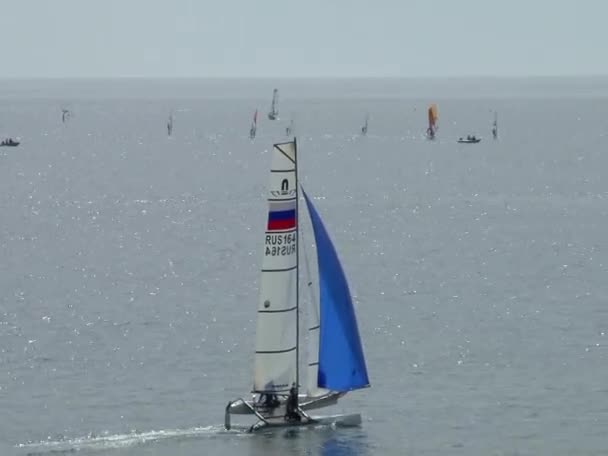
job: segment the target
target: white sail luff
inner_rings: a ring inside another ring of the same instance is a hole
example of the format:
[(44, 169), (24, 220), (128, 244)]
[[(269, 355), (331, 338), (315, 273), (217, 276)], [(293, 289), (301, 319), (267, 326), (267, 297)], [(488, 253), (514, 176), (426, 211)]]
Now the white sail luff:
[(297, 194), (296, 155), (295, 142), (274, 145), (268, 196), (269, 216), (265, 237), (256, 330), (256, 350), (254, 368), (254, 391), (261, 392), (267, 391), (287, 392), (293, 383), (297, 381), (297, 255)]
[(307, 348), (306, 369), (306, 395), (309, 399), (323, 396), (328, 394), (329, 390), (318, 387), (319, 348), (320, 328), (320, 302), (318, 296), (318, 271), (316, 266), (316, 262), (310, 262), (307, 254), (307, 246), (304, 237), (306, 231), (303, 218), (300, 221), (300, 234), (302, 239), (301, 243), (305, 261), (306, 287), (308, 291), (309, 298), (305, 307), (307, 311)]
[(313, 299), (310, 306), (311, 309), (310, 313), (308, 333), (308, 348), (307, 381), (307, 397), (317, 397), (325, 395), (330, 391), (318, 386), (319, 349), (320, 323), (319, 306), (319, 302), (317, 299)]

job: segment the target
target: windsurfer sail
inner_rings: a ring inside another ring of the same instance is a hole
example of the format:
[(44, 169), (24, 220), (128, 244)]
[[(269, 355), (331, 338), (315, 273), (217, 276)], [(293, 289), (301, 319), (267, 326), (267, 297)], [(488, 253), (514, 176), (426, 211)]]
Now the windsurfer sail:
[(495, 140), (498, 139), (498, 128), (497, 117), (497, 113), (495, 110), (494, 115), (494, 120), (492, 129), (492, 133), (493, 137)]
[(293, 117), (290, 121), (289, 125), (286, 128), (285, 132), (286, 136), (292, 136), (290, 135), (294, 134), (294, 122)]
[(370, 115), (366, 114), (364, 125), (362, 126), (361, 131), (362, 135), (366, 135), (368, 131), (368, 124), (369, 116)]
[(278, 107), (278, 89), (275, 88), (273, 91), (273, 97), (271, 105), (271, 109), (269, 113), (268, 112), (268, 117), (270, 120), (274, 120), (278, 119), (279, 114)]
[(428, 120), (427, 137), (430, 139), (435, 139), (437, 128), (438, 112), (437, 105), (433, 103), (429, 106), (428, 111)]
[(62, 109), (62, 123), (64, 123), (69, 119), (71, 114), (69, 110), (67, 109)]
[(170, 114), (167, 124), (167, 130), (168, 136), (170, 136), (172, 135), (173, 127), (173, 114)]
[(257, 122), (258, 110), (256, 109), (255, 113), (254, 111), (253, 120), (250, 129), (250, 139), (254, 139), (256, 135), (257, 129)]

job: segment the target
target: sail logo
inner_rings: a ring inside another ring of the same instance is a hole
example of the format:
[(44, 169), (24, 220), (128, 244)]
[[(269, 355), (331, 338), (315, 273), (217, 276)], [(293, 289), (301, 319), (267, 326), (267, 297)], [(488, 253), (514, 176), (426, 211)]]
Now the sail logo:
[(281, 183), (281, 189), (279, 190), (271, 190), (270, 192), (272, 196), (277, 197), (284, 196), (282, 197), (287, 196), (291, 197), (296, 196), (296, 190), (295, 188), (289, 189), (289, 183), (288, 179), (283, 179)]
[(270, 194), (275, 197), (287, 196), (292, 197), (296, 195), (296, 190), (294, 189), (290, 189), (292, 190), (276, 190), (270, 191)]
[(273, 201), (269, 202), (269, 211), (267, 227), (267, 231), (278, 231), (292, 229), (296, 228), (296, 203), (295, 199), (290, 201)]

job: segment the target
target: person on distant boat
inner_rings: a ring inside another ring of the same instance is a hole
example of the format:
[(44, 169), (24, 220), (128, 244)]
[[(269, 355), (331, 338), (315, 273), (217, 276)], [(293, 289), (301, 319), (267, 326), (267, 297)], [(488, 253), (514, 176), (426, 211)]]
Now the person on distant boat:
[(298, 394), (295, 382), (293, 383), (291, 388), (289, 394), (286, 404), (286, 412), (285, 417), (286, 421), (297, 421), (297, 422), (301, 421), (301, 416), (298, 412)]

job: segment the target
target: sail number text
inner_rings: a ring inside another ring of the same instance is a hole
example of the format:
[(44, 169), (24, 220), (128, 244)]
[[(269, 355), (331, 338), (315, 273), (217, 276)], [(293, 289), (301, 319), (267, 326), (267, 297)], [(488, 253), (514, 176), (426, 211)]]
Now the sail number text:
[(267, 234), (265, 242), (265, 256), (285, 256), (295, 254), (296, 250), (296, 234), (295, 233), (287, 233)]

